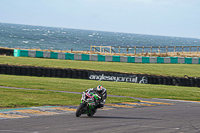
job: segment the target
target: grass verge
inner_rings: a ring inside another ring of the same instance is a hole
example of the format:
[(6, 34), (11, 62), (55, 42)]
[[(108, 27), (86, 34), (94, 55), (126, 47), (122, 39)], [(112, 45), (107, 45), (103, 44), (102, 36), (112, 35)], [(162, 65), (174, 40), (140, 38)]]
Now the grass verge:
[(20, 87), (23, 88), (41, 89), (50, 90), (70, 91), (77, 92), (82, 92), (89, 88), (95, 87), (100, 84), (104, 86), (106, 88), (109, 95), (117, 95), (134, 97), (151, 98), (159, 98), (172, 99), (187, 100), (200, 101), (200, 88), (196, 87), (192, 87), (172, 86), (159, 85), (141, 84), (134, 83), (120, 82), (99, 81), (89, 80), (78, 79), (60, 78), (38, 77), (19, 76), (7, 75), (0, 75), (1, 76), (0, 81), (0, 86)]
[[(23, 107), (40, 106), (44, 106), (46, 105), (51, 106), (55, 106), (74, 105), (79, 105), (81, 97), (81, 95), (79, 94), (75, 94), (56, 92), (52, 92), (37, 90), (18, 90), (12, 89), (0, 88), (0, 102), (1, 100), (0, 108), (10, 108)], [(139, 101), (129, 98), (124, 98), (112, 97), (108, 97), (106, 103), (120, 103), (126, 101), (126, 102), (130, 102)]]
[(41, 66), (47, 67), (64, 68), (82, 69), (93, 70), (111, 71), (122, 72), (132, 73), (139, 74), (151, 74), (158, 75), (175, 76), (182, 77), (185, 75), (187, 75), (191, 77), (199, 77), (200, 73), (199, 68), (200, 70), (200, 65), (198, 64), (153, 64), (149, 63), (147, 64), (137, 63), (133, 63), (113, 62), (104, 62), (86, 61), (66, 60), (51, 59), (41, 58), (20, 57), (7, 56), (0, 56), (0, 63), (3, 64), (20, 65)]

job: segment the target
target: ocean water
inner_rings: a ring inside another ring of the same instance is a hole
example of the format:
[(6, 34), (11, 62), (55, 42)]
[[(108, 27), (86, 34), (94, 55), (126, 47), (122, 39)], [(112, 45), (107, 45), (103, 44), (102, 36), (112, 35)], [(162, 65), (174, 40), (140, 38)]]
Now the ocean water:
[[(167, 36), (157, 36), (153, 35), (135, 34), (126, 33), (112, 32), (94, 31), (90, 30), (70, 29), (66, 28), (48, 27), (40, 26), (22, 25), (16, 24), (0, 23), (0, 47), (17, 48), (23, 48), (27, 49), (34, 48), (41, 49), (64, 50), (70, 50), (72, 49), (76, 51), (89, 51), (91, 45), (100, 46), (127, 46), (131, 47), (138, 46), (191, 46), (200, 46), (200, 39), (190, 38), (173, 37)], [(123, 49), (120, 51), (123, 52)]]

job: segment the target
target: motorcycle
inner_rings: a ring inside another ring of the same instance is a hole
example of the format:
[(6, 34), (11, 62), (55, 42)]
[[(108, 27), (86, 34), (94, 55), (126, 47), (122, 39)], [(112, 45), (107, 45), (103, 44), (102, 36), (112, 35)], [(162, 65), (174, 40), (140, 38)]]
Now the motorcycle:
[(80, 105), (79, 106), (76, 111), (76, 117), (80, 117), (83, 114), (87, 114), (87, 116), (91, 117), (96, 113), (97, 109), (98, 102), (100, 98), (99, 96), (91, 91), (87, 92), (83, 92)]

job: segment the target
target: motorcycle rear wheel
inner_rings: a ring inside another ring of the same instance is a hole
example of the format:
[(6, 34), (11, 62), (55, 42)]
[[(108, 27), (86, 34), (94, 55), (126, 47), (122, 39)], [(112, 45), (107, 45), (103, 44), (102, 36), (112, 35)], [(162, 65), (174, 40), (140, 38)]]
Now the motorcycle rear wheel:
[(92, 113), (87, 114), (88, 117), (91, 117), (95, 114)]
[(91, 111), (92, 112), (87, 114), (88, 117), (92, 117), (96, 112), (96, 108), (95, 110)]

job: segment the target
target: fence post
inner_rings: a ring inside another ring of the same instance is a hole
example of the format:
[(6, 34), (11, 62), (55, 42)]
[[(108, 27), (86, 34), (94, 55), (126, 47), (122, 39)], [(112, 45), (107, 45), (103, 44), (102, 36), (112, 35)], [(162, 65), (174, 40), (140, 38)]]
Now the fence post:
[(175, 55), (176, 47), (176, 46), (174, 46), (174, 53)]
[(197, 53), (198, 55), (199, 46), (197, 46)]
[(127, 49), (127, 53), (128, 55), (129, 48), (128, 46)]
[(142, 48), (142, 55), (144, 52), (144, 45)]
[(160, 55), (160, 45), (159, 48), (158, 52)]
[(136, 47), (135, 45), (134, 54), (136, 54)]
[(152, 45), (151, 48), (150, 52), (152, 55)]
[(182, 53), (183, 55), (183, 50), (184, 46), (182, 46)]
[(120, 45), (119, 47), (119, 54), (120, 52)]
[(92, 50), (92, 44), (90, 50), (91, 52)]
[(100, 54), (102, 50), (102, 46), (100, 46)]
[(190, 47), (190, 55), (191, 53), (191, 45)]
[(168, 52), (168, 46), (166, 46), (166, 55)]
[(112, 46), (110, 46), (110, 53), (112, 52), (111, 49), (112, 51)]

